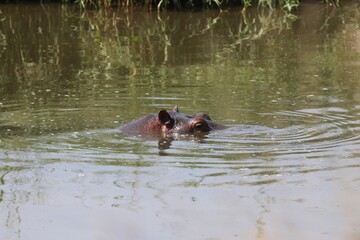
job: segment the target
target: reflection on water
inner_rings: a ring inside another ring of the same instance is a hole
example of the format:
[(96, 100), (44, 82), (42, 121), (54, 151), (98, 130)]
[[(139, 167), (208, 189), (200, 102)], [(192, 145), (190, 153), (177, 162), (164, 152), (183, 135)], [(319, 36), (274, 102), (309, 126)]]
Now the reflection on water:
[[(295, 17), (282, 12), (257, 9), (193, 12), (174, 12), (148, 13), (136, 8), (124, 13), (117, 10), (80, 12), (71, 6), (54, 4), (32, 5), (0, 5), (0, 225), (0, 239), (69, 239), (277, 239), (359, 239), (359, 210), (353, 207), (359, 202), (360, 133), (359, 30), (359, 3), (346, 3), (340, 8), (325, 7), (320, 4), (302, 4)], [(216, 122), (230, 125), (229, 129), (213, 132), (200, 138), (193, 136), (177, 139), (147, 139), (122, 134), (117, 128), (130, 120), (163, 108), (169, 109), (178, 104), (185, 113), (208, 112)]]

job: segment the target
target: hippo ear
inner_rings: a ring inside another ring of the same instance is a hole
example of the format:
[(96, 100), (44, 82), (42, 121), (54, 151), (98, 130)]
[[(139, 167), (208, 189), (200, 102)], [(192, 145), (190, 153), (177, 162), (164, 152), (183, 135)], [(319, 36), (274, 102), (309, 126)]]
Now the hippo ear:
[(175, 105), (172, 111), (175, 112), (179, 112), (178, 107), (178, 105)]
[(174, 124), (174, 120), (166, 110), (162, 109), (163, 110), (160, 110), (158, 114), (158, 118), (161, 124), (166, 126), (169, 130), (170, 129), (172, 128)]

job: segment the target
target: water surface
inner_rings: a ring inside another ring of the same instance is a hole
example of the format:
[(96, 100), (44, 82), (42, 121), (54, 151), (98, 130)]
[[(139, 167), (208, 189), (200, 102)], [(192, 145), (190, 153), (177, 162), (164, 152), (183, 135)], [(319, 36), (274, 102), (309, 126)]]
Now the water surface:
[[(130, 10), (82, 11), (73, 6), (53, 4), (0, 4), (0, 225), (0, 239), (298, 239), (358, 239), (360, 188), (360, 69), (360, 6), (355, 1), (336, 8), (304, 3), (293, 16), (283, 12), (258, 9), (191, 12), (173, 12), (149, 13), (138, 7)], [(203, 110), (218, 122), (229, 125), (230, 129), (214, 132), (201, 139), (189, 137), (166, 142), (125, 135), (117, 129), (130, 120), (164, 108), (171, 109), (178, 104), (181, 112), (192, 114)]]

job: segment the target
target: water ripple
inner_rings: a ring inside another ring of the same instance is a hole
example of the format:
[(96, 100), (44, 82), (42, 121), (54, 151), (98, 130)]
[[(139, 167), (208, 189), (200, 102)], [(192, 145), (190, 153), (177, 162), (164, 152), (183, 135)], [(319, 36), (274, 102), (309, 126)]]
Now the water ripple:
[[(273, 126), (245, 125), (235, 125), (224, 131), (213, 132), (202, 139), (188, 138), (170, 141), (167, 148), (160, 148), (161, 141), (126, 136), (113, 129), (101, 129), (23, 138), (12, 138), (4, 139), (3, 143), (7, 146), (0, 154), (0, 156), (10, 162), (15, 162), (26, 167), (26, 162), (36, 162), (41, 166), (48, 164), (55, 167), (56, 163), (69, 164), (79, 169), (85, 165), (91, 171), (102, 173), (116, 174), (120, 171), (130, 173), (142, 169), (142, 173), (159, 184), (165, 184), (169, 186), (193, 186), (202, 185), (213, 186), (234, 184), (239, 185), (252, 185), (273, 184), (291, 175), (359, 167), (358, 160), (360, 156), (360, 124), (359, 115), (360, 109), (347, 110), (338, 108), (320, 108), (278, 112), (270, 114), (264, 114), (268, 119), (277, 120), (271, 122)], [(17, 145), (16, 151), (10, 146)]]
[(298, 154), (302, 153), (306, 155), (315, 152), (320, 152), (324, 155), (336, 153), (339, 154), (344, 154), (345, 150), (352, 152), (356, 152), (360, 143), (360, 121), (357, 113), (351, 112), (341, 108), (321, 108), (319, 109), (306, 109), (295, 111), (286, 111), (270, 114), (266, 114), (268, 118), (276, 119), (277, 124), (284, 127), (242, 126), (236, 126), (228, 130), (224, 135), (218, 134), (210, 141), (226, 143), (223, 151), (250, 153), (269, 153), (281, 155), (288, 154)]

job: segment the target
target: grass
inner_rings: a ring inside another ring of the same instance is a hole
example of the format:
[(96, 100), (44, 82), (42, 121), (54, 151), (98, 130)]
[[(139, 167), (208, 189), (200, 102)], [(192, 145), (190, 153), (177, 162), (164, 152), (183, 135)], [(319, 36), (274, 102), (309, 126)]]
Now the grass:
[[(98, 7), (96, 8), (116, 6), (121, 7), (126, 7), (134, 5), (143, 5), (147, 6), (149, 10), (156, 9), (158, 10), (171, 8), (180, 9), (192, 9), (217, 8), (221, 9), (222, 7), (237, 6), (241, 6), (245, 9), (251, 6), (257, 6), (269, 8), (271, 9), (276, 8), (281, 8), (289, 12), (297, 8), (300, 4), (300, 0), (75, 0), (75, 2), (84, 8), (87, 7)], [(324, 0), (322, 1), (330, 5), (334, 5), (338, 6), (340, 0)]]

